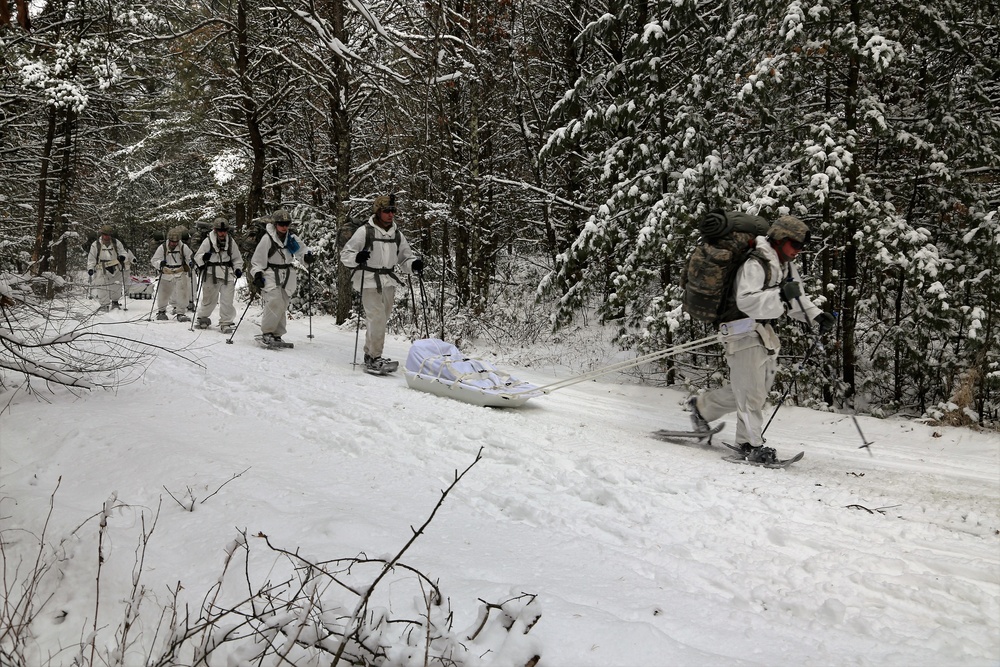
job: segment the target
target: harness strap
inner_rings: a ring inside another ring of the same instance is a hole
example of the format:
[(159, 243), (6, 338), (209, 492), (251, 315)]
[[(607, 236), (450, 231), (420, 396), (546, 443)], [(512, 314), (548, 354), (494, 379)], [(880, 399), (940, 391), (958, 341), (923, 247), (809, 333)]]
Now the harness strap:
[[(267, 268), (273, 270), (274, 274), (275, 283), (281, 286), (284, 290), (290, 278), (292, 266), (288, 264), (276, 264), (268, 263)], [(284, 280), (280, 280), (279, 273), (280, 270), (285, 270), (285, 275)]]
[[(224, 262), (205, 262), (205, 269), (207, 273), (210, 266), (214, 269), (216, 267), (224, 267), (226, 270), (222, 281), (224, 285), (228, 285), (230, 273), (233, 267), (232, 264), (232, 260)], [(213, 284), (218, 284), (219, 280), (215, 271), (212, 269), (211, 274)]]

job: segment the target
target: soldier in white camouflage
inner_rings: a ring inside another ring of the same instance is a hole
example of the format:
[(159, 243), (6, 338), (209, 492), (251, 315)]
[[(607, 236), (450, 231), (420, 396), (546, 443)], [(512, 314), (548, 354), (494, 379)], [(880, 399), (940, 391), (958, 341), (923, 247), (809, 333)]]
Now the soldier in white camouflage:
[(219, 217), (214, 220), (212, 230), (201, 243), (194, 256), (196, 266), (202, 270), (200, 303), (196, 315), (196, 327), (203, 329), (211, 327), (211, 316), (216, 306), (219, 306), (219, 325), (221, 333), (232, 333), (236, 312), (234, 304), (236, 282), (242, 275), (243, 258), (237, 243), (229, 234), (229, 227), (225, 218)]
[(810, 231), (803, 221), (787, 214), (771, 223), (767, 235), (756, 238), (756, 250), (736, 273), (734, 293), (738, 319), (721, 323), (720, 330), (730, 374), (730, 384), (689, 399), (692, 422), (696, 431), (709, 432), (710, 422), (734, 411), (737, 416), (735, 444), (749, 462), (772, 463), (776, 460), (774, 449), (763, 445), (763, 409), (775, 376), (780, 342), (774, 328), (776, 320), (786, 314), (799, 321), (816, 324), (820, 335), (829, 332), (835, 325), (835, 317), (817, 307), (802, 290), (800, 277), (794, 261), (809, 241)]
[(122, 242), (112, 236), (113, 230), (110, 225), (103, 225), (100, 230), (99, 238), (92, 243), (88, 253), (87, 267), (91, 282), (92, 293), (98, 298), (101, 309), (107, 311), (120, 308), (120, 300), (123, 294), (124, 277), (127, 261), (127, 252)]

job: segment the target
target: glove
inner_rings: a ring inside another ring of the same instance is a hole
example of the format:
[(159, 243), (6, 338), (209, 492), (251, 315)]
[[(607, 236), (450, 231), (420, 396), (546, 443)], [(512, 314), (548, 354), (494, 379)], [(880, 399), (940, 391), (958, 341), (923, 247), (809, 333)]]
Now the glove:
[(822, 312), (814, 318), (814, 322), (817, 324), (820, 334), (826, 334), (833, 330), (836, 323), (836, 318), (832, 313)]
[(105, 268), (108, 273), (113, 275), (115, 273), (116, 267), (112, 266), (107, 266), (109, 267), (105, 267)]
[(87, 274), (88, 272), (88, 276), (93, 276), (95, 272), (94, 269), (88, 269)]
[(263, 289), (265, 285), (264, 277), (262, 273), (263, 272), (259, 272), (254, 275), (253, 284), (259, 289)]
[(238, 268), (234, 270), (234, 274), (237, 279), (239, 279), (243, 274), (242, 270)]
[(203, 257), (203, 261), (208, 262), (212, 254), (212, 250), (209, 250), (204, 253)]
[(357, 253), (355, 260), (358, 265), (366, 264), (370, 256), (370, 251), (364, 249)]
[(117, 258), (120, 263), (124, 265), (126, 261), (126, 256), (123, 255), (119, 255)]
[(422, 276), (423, 268), (424, 270), (424, 262), (419, 257), (412, 262), (411, 267), (412, 271), (417, 274)]
[(189, 261), (189, 267), (192, 269), (196, 268), (195, 267), (195, 262), (193, 259)]
[(307, 252), (303, 258), (303, 262), (304, 261), (306, 265), (310, 265), (314, 262), (316, 258), (315, 257), (311, 252)]
[(799, 297), (801, 297), (802, 293), (800, 284), (796, 281), (789, 281), (782, 284), (781, 288), (781, 299), (787, 303)]
[(159, 264), (159, 268), (162, 270), (166, 266), (166, 262), (165, 261), (161, 261)]

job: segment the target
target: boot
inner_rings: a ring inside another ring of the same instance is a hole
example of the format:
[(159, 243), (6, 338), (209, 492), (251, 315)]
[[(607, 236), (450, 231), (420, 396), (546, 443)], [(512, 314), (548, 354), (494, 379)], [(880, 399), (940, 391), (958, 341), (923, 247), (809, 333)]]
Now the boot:
[(166, 310), (161, 310), (157, 312), (156, 319), (160, 321), (163, 321), (168, 319), (168, 317), (165, 311)]
[(773, 448), (762, 446), (752, 446), (748, 443), (741, 443), (739, 446), (741, 454), (747, 461), (757, 463), (775, 463), (777, 459), (776, 452)]
[(687, 403), (690, 413), (690, 417), (692, 424), (693, 430), (698, 433), (705, 433), (711, 430), (709, 422), (703, 418), (697, 407), (697, 396), (692, 396)]
[(207, 329), (211, 324), (211, 319), (206, 317), (199, 317), (196, 321), (197, 328), (202, 329)]

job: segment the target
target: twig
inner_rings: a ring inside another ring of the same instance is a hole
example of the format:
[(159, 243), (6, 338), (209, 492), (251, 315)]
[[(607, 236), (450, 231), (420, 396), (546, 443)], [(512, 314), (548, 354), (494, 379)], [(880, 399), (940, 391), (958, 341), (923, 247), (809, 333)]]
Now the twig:
[(357, 620), (366, 608), (369, 600), (378, 584), (388, 573), (408, 549), (424, 531), (433, 519), (449, 494), (474, 465), (480, 461), (482, 457), (483, 448), (480, 448), (474, 460), (461, 474), (456, 471), (455, 478), (449, 486), (441, 492), (440, 498), (428, 517), (420, 527), (415, 530), (411, 527), (413, 534), (403, 547), (390, 561), (386, 563), (382, 570), (368, 587), (364, 595), (359, 601), (352, 616), (345, 625), (345, 632), (330, 667), (336, 667), (339, 663), (347, 646), (350, 637), (356, 630)]
[[(184, 504), (174, 496), (170, 490), (164, 485), (162, 488), (168, 493), (172, 499), (186, 511), (193, 512), (193, 501), (190, 506)], [(188, 495), (193, 498), (190, 487), (188, 487)]]
[(233, 475), (232, 477), (221, 485), (211, 494), (210, 494), (200, 501), (200, 504), (204, 504), (207, 500), (215, 495), (225, 486), (232, 481), (240, 477), (248, 471), (250, 470), (250, 466), (241, 472)]
[(853, 504), (845, 506), (845, 508), (858, 509), (863, 510), (871, 514), (877, 512), (884, 515), (885, 514), (884, 510), (899, 507), (900, 505), (887, 506), (873, 509), (875, 510), (870, 509), (859, 504)]

